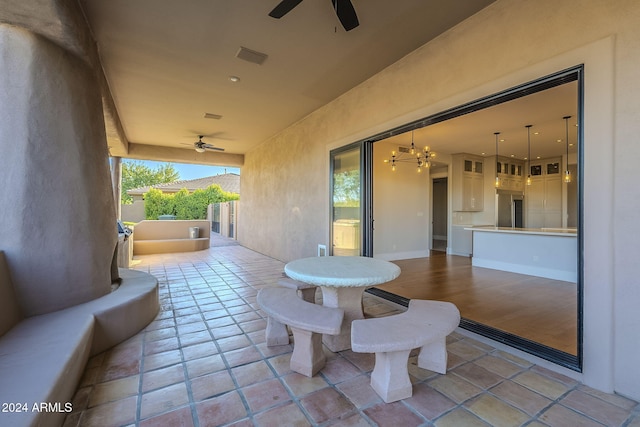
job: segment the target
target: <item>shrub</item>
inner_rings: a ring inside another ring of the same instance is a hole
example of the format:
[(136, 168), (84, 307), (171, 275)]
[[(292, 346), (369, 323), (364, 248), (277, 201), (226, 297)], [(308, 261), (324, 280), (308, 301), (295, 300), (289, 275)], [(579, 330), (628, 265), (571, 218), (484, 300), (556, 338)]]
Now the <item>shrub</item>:
[(239, 194), (226, 192), (217, 184), (213, 184), (205, 189), (200, 189), (190, 193), (184, 188), (174, 194), (165, 194), (160, 190), (151, 188), (144, 196), (145, 204), (145, 218), (156, 220), (161, 215), (175, 215), (177, 219), (181, 220), (192, 219), (206, 219), (207, 207), (209, 204), (230, 201), (239, 199)]

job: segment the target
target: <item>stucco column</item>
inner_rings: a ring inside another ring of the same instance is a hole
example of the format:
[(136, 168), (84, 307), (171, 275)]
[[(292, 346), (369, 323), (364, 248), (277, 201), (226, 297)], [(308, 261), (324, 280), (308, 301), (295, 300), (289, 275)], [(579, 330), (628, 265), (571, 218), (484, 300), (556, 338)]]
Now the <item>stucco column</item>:
[(113, 193), (116, 215), (117, 219), (121, 219), (121, 199), (122, 171), (122, 166), (121, 157), (111, 157), (111, 174)]
[(0, 174), (2, 181), (0, 188), (0, 219), (0, 245), (5, 252), (17, 297), (26, 316), (49, 312), (82, 303), (110, 292), (112, 259), (117, 242), (115, 217), (100, 93), (93, 72), (87, 64), (48, 40), (17, 27), (0, 24)]

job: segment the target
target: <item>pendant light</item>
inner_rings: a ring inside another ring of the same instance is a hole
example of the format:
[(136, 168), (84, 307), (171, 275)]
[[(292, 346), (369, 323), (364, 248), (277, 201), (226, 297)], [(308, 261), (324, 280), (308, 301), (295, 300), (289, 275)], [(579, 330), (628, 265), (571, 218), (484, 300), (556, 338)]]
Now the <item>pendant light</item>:
[(531, 157), (530, 140), (530, 129), (533, 125), (526, 125), (528, 136), (528, 148), (527, 167), (528, 173), (526, 181), (526, 185), (530, 186), (532, 182), (531, 177), (531, 168), (530, 161)]
[(564, 175), (564, 182), (566, 183), (570, 183), (571, 181), (571, 176), (569, 168), (569, 142), (568, 137), (569, 139), (568, 128), (568, 119), (572, 117), (573, 116), (564, 116), (563, 119), (565, 120), (566, 136), (565, 142), (566, 146), (566, 169)]
[(497, 167), (498, 163), (498, 136), (500, 133), (501, 132), (496, 132), (494, 133), (495, 137), (496, 155), (496, 168), (495, 183), (495, 187), (498, 188), (500, 187), (500, 179), (498, 175), (498, 171)]

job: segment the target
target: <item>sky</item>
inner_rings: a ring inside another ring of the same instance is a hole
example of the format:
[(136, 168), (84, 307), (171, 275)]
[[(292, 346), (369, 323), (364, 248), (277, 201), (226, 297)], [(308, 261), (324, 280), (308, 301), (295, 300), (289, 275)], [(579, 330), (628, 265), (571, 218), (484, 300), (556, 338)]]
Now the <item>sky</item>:
[[(181, 163), (171, 162), (175, 170), (179, 172), (180, 176), (180, 180), (188, 180), (211, 176), (227, 173), (233, 173), (240, 174), (240, 168), (211, 166), (189, 164)], [(147, 161), (135, 161), (143, 164), (152, 169), (156, 169), (159, 166), (165, 164), (165, 162)], [(128, 159), (123, 159), (123, 162), (132, 161)]]

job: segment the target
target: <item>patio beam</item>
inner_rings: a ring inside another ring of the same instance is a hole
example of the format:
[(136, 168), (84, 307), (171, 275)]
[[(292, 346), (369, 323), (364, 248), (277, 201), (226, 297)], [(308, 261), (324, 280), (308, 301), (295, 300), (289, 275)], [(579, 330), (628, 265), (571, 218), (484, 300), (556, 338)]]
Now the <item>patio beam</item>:
[(241, 167), (244, 165), (244, 155), (240, 154), (225, 153), (208, 151), (204, 153), (198, 153), (192, 148), (176, 148), (163, 146), (139, 144), (130, 143), (127, 155), (122, 157), (140, 160), (148, 160), (208, 165), (216, 166)]

